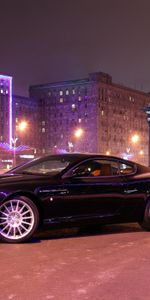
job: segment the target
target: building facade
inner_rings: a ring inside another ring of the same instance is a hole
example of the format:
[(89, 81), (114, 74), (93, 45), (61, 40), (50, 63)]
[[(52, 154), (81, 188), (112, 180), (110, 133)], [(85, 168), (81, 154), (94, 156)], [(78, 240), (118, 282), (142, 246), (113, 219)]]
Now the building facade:
[[(89, 84), (88, 80), (76, 80), (78, 81), (73, 81), (58, 83), (46, 86), (34, 87), (30, 87), (30, 96), (39, 101), (40, 109), (40, 121), (39, 132), (41, 137), (40, 141), (42, 145), (41, 153), (53, 152), (57, 149), (68, 150), (69, 143), (73, 144), (74, 151), (83, 151), (96, 152), (97, 148), (96, 142), (97, 138), (97, 125), (95, 117), (96, 113), (96, 107), (95, 102), (91, 96), (91, 94), (93, 98), (94, 91), (93, 87)], [(81, 141), (74, 138), (74, 131), (80, 127), (84, 127), (84, 134)], [(88, 150), (87, 147), (87, 140), (88, 142)]]
[(12, 141), (12, 77), (3, 75), (0, 75), (0, 143), (5, 143), (9, 145), (11, 145)]
[[(3, 75), (0, 75), (0, 169), (6, 169), (15, 165), (15, 164), (26, 160), (19, 158), (23, 156), (31, 158), (31, 154), (36, 154), (36, 150), (39, 144), (38, 137), (39, 139), (38, 130), (39, 123), (38, 121), (39, 107), (36, 101), (32, 99), (25, 97), (16, 96), (12, 95), (12, 77)], [(19, 130), (19, 126), (23, 121), (26, 122), (27, 126), (26, 130)]]
[[(39, 103), (39, 141), (38, 147), (40, 154), (52, 153), (58, 150), (65, 151), (75, 151), (92, 152), (106, 154), (117, 155), (135, 160), (147, 164), (148, 158), (148, 127), (145, 114), (143, 108), (149, 105), (150, 101), (150, 95), (146, 93), (113, 83), (112, 78), (109, 74), (100, 72), (89, 74), (89, 78), (78, 80), (72, 80), (54, 83), (32, 86), (29, 88), (30, 97)], [(83, 133), (82, 137), (76, 138), (74, 134), (78, 128), (82, 129)], [(136, 143), (133, 138), (135, 135), (139, 137)]]
[[(17, 145), (26, 145), (33, 149), (35, 153), (39, 145), (39, 107), (38, 102), (37, 100), (26, 97), (13, 95), (13, 125), (14, 123), (13, 133), (14, 137), (17, 137)], [(24, 130), (20, 130), (19, 125), (23, 122), (27, 123), (26, 124), (26, 128)]]

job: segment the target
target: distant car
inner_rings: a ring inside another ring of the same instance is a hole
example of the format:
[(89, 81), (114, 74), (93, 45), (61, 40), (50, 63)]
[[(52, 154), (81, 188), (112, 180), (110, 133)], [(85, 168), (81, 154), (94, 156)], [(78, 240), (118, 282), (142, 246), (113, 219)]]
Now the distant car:
[(36, 231), (40, 226), (47, 225), (51, 228), (52, 224), (56, 224), (62, 226), (66, 225), (69, 226), (97, 223), (102, 224), (106, 224), (128, 222), (139, 222), (144, 229), (150, 230), (150, 168), (115, 157), (90, 154), (62, 154), (49, 156), (35, 160), (22, 166), (17, 167), (6, 173), (0, 176), (0, 236), (2, 240), (12, 243), (27, 241)]

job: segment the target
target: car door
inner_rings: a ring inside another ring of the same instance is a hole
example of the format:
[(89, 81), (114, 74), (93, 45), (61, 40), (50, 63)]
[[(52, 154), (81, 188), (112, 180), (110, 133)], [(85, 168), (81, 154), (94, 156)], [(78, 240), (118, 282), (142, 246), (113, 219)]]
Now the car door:
[(119, 166), (117, 160), (96, 159), (87, 160), (78, 166), (77, 166), (68, 174), (64, 177), (64, 187), (68, 192), (65, 198), (69, 200), (73, 204), (71, 209), (73, 217), (84, 218), (112, 218), (120, 215), (121, 208), (124, 201), (123, 183), (124, 183), (123, 177), (119, 173)]
[(94, 158), (92, 159), (88, 159), (77, 165), (66, 173), (55, 183), (42, 187), (38, 190), (38, 193), (45, 203), (47, 202), (45, 216), (48, 219), (60, 222), (61, 221), (72, 221), (97, 218), (100, 219), (113, 218), (119, 216), (124, 197), (123, 190), (123, 178), (119, 174), (119, 168), (118, 161), (116, 160)]

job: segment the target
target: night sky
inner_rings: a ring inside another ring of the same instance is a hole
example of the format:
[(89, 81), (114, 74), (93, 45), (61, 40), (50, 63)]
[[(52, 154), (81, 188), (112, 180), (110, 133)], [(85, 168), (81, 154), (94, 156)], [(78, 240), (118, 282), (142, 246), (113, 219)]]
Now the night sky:
[(113, 77), (113, 81), (139, 89), (150, 92), (150, 0), (25, 0), (13, 0), (5, 1), (0, 0), (0, 74), (9, 75), (13, 76), (14, 93), (20, 95), (28, 95), (28, 87), (33, 84), (53, 82), (63, 80), (83, 78), (87, 77), (90, 72), (100, 71), (107, 72)]

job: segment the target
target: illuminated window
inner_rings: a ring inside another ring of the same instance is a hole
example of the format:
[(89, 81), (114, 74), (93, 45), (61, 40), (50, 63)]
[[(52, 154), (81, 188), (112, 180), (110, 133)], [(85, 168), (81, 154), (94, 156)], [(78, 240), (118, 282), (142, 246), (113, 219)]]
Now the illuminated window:
[(5, 93), (4, 92), (2, 88), (1, 90), (1, 94)]
[(45, 128), (42, 128), (42, 133), (45, 133)]
[(101, 113), (102, 117), (104, 114), (104, 110), (102, 110)]
[(60, 98), (59, 101), (61, 103), (65, 102), (64, 101), (63, 98)]
[(69, 90), (66, 90), (66, 95), (69, 95)]
[(60, 96), (64, 95), (63, 94), (63, 91), (62, 90), (59, 92)]
[(80, 95), (78, 98), (78, 101), (81, 101), (82, 100)]
[(73, 96), (75, 93), (75, 89), (73, 89), (72, 92)]
[(72, 112), (75, 112), (76, 110), (76, 105), (74, 104), (72, 104), (71, 108), (72, 106)]
[(81, 123), (82, 121), (81, 117), (80, 119), (79, 117), (78, 122)]

